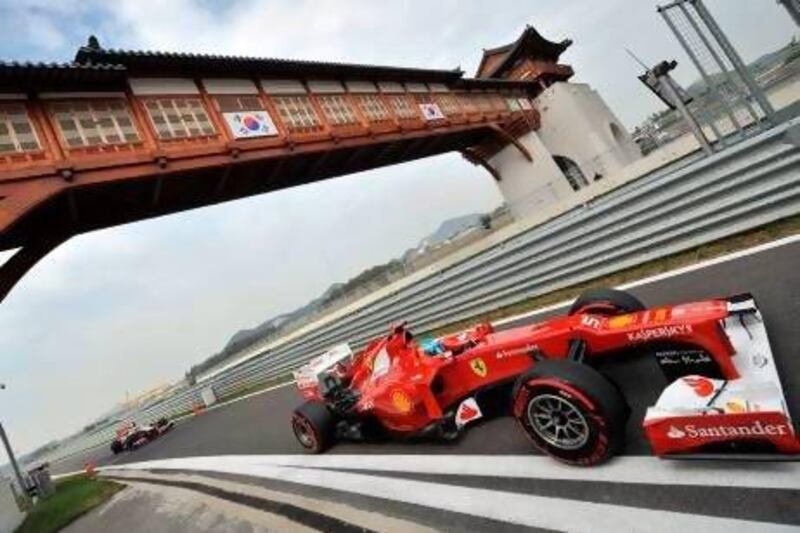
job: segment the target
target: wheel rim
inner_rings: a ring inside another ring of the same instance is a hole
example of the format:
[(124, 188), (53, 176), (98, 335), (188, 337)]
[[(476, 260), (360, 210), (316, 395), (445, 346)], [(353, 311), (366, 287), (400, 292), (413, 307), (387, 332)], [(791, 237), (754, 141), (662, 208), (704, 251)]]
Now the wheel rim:
[(584, 415), (574, 404), (559, 396), (551, 394), (543, 394), (532, 398), (528, 405), (527, 415), (530, 426), (535, 433), (547, 443), (560, 449), (571, 450), (580, 448), (586, 444), (589, 438), (589, 426)]
[(310, 449), (316, 445), (316, 437), (309, 423), (305, 420), (299, 417), (298, 417), (293, 420), (293, 430), (297, 439), (301, 444), (303, 446)]

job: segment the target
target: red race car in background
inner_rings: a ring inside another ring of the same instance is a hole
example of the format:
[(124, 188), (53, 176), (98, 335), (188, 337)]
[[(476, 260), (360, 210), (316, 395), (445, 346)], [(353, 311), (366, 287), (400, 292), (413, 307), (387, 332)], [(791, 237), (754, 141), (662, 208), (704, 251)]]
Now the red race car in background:
[(626, 292), (600, 288), (583, 294), (574, 303), (566, 316), (498, 332), (488, 322), (451, 336), (418, 343), (403, 325), (397, 326), (384, 338), (375, 340), (356, 355), (344, 344), (309, 362), (294, 374), (304, 402), (293, 414), (291, 425), (296, 438), (307, 451), (321, 453), (339, 439), (364, 440), (380, 436), (456, 438), (466, 425), (483, 417), (511, 412), (535, 446), (554, 458), (571, 464), (592, 465), (610, 458), (623, 448), (630, 409), (620, 387), (592, 366), (599, 361), (638, 352), (655, 358), (668, 382), (655, 405), (648, 408), (642, 424), (653, 451), (660, 456), (690, 453), (765, 451), (789, 454), (800, 453), (800, 444), (791, 421), (760, 312), (751, 294), (651, 309)]

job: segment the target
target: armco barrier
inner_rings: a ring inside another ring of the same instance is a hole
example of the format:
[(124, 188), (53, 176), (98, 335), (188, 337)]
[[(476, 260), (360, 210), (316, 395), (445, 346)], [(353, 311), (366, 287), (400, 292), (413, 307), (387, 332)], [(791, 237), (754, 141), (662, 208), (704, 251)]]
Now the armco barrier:
[[(128, 414), (140, 423), (188, 412), (200, 400), (200, 391), (211, 384), (217, 396), (223, 398), (274, 379), (335, 344), (348, 341), (357, 349), (370, 339), (385, 332), (390, 323), (406, 319), (417, 331), (424, 331), (677, 252), (800, 213), (800, 119), (796, 118), (715, 154), (668, 173), (654, 173), (613, 190), (589, 202), (524, 231), (400, 289), (331, 320), (322, 320), (317, 328), (313, 324), (283, 338), (263, 344), (260, 353), (198, 385), (182, 390), (167, 399)], [(110, 426), (71, 438), (50, 456), (51, 462), (111, 441), (115, 428)]]

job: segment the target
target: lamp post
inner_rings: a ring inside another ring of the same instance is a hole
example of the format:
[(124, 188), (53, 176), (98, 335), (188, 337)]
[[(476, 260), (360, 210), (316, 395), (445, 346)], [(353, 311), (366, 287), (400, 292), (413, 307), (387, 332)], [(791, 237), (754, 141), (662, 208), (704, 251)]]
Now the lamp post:
[[(0, 423), (0, 438), (3, 444), (11, 465), (14, 472), (22, 495), (27, 499), (27, 493), (26, 486), (17, 462), (2, 423)], [(6, 389), (5, 384), (0, 383), (0, 390)]]

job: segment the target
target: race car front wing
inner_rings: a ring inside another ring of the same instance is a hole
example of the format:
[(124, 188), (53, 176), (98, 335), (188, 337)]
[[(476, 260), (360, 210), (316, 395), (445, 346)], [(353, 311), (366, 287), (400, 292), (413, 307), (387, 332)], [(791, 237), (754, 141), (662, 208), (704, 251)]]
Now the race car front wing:
[(664, 389), (655, 405), (648, 409), (643, 423), (646, 435), (655, 454), (665, 456), (674, 454), (728, 452), (776, 452), (784, 454), (800, 454), (800, 446), (788, 409), (763, 320), (752, 295), (729, 298), (727, 317), (721, 321), (720, 325), (734, 349), (733, 363), (740, 378), (727, 380), (700, 375), (688, 375), (675, 380)]

